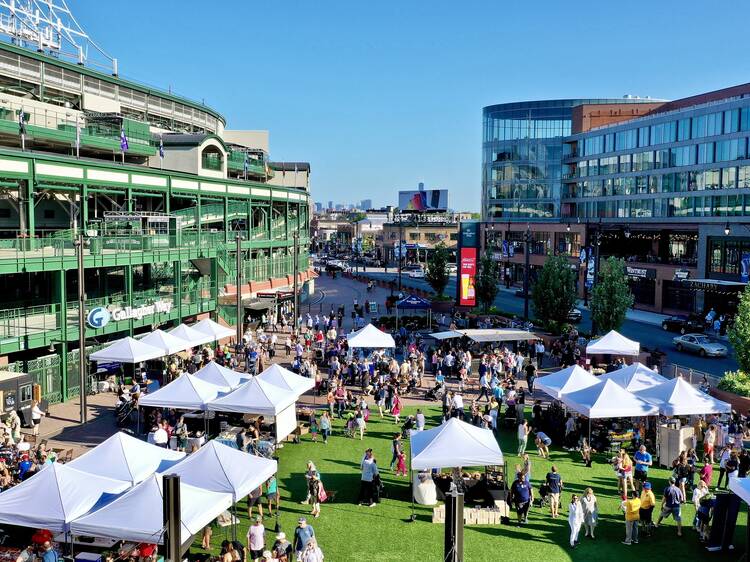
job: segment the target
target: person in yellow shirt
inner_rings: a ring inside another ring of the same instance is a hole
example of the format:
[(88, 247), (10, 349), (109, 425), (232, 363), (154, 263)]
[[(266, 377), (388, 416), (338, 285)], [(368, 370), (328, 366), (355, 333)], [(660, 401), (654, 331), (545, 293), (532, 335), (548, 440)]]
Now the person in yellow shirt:
[(640, 518), (641, 501), (636, 492), (632, 491), (630, 499), (624, 499), (621, 505), (621, 509), (625, 512), (626, 538), (622, 543), (626, 545), (638, 544), (638, 525)]
[(640, 498), (641, 504), (639, 513), (641, 524), (647, 536), (651, 535), (653, 523), (652, 519), (652, 515), (656, 502), (651, 483), (647, 481), (643, 483), (643, 487)]

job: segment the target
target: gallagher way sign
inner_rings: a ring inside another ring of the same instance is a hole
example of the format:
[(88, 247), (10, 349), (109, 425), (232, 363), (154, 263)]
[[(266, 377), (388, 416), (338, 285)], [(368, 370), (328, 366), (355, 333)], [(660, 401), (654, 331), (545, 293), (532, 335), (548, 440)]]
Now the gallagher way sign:
[(89, 311), (87, 315), (87, 322), (89, 326), (95, 329), (102, 328), (108, 324), (110, 320), (117, 321), (134, 319), (139, 320), (146, 316), (171, 312), (173, 307), (173, 302), (169, 300), (160, 300), (147, 305), (141, 305), (136, 307), (122, 306), (97, 307)]

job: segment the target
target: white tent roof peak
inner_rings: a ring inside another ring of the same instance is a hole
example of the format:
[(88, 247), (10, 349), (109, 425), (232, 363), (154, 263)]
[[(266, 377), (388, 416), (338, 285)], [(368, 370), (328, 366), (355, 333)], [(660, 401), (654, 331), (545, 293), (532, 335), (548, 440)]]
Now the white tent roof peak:
[(535, 386), (554, 398), (560, 398), (562, 394), (577, 391), (599, 383), (598, 378), (578, 365), (577, 364), (565, 368), (554, 373), (537, 378)]
[(315, 383), (313, 379), (301, 376), (276, 364), (273, 364), (257, 376), (262, 380), (284, 389), (293, 393), (298, 397), (314, 387)]
[(395, 342), (393, 338), (390, 334), (383, 332), (370, 323), (360, 330), (347, 334), (348, 345), (352, 348), (372, 348), (376, 349), (395, 348)]
[(234, 329), (223, 326), (209, 318), (205, 318), (192, 326), (193, 329), (213, 337), (215, 341), (236, 335), (236, 331)]
[(221, 387), (229, 389), (234, 389), (240, 386), (244, 380), (241, 373), (220, 365), (215, 361), (211, 361), (193, 375), (201, 380), (215, 385)]
[(612, 380), (630, 392), (637, 392), (641, 390), (667, 382), (668, 379), (660, 375), (655, 371), (638, 362), (632, 364), (602, 375), (598, 377), (600, 381)]
[(125, 481), (135, 484), (143, 480), (155, 472), (165, 470), (184, 458), (185, 453), (165, 449), (145, 442), (122, 432), (118, 432), (90, 450), (66, 465), (80, 471)]
[(154, 346), (137, 340), (131, 337), (125, 337), (100, 350), (95, 352), (90, 355), (89, 359), (93, 361), (108, 361), (124, 363), (137, 363), (161, 357), (165, 355), (164, 350)]
[(635, 394), (641, 398), (657, 406), (662, 414), (667, 416), (684, 415), (694, 415), (731, 412), (732, 408), (731, 404), (719, 400), (696, 388), (681, 377), (676, 377), (659, 385), (644, 389)]
[(492, 431), (474, 426), (456, 418), (452, 418), (440, 426), (426, 431), (412, 432), (411, 437), (411, 466), (413, 470), (424, 470), (434, 468), (468, 467), (494, 465), (500, 465), (504, 463), (504, 458), (496, 439)]
[(213, 336), (197, 330), (194, 328), (181, 323), (180, 325), (169, 331), (170, 334), (185, 341), (192, 347), (208, 343), (215, 341)]
[(275, 416), (296, 402), (297, 396), (293, 393), (261, 379), (257, 376), (243, 384), (232, 392), (220, 398), (214, 399), (207, 404), (208, 410), (241, 413), (252, 413)]
[(165, 386), (139, 399), (139, 405), (146, 406), (170, 408), (186, 410), (204, 410), (207, 403), (216, 398), (224, 389), (220, 387), (200, 379), (190, 374), (186, 373), (181, 375)]
[(592, 419), (623, 417), (638, 417), (658, 414), (658, 408), (635, 395), (611, 380), (602, 382), (598, 381), (597, 384), (584, 389), (562, 395), (561, 400), (568, 407)]
[(157, 329), (139, 340), (139, 341), (158, 348), (162, 350), (164, 353), (169, 355), (187, 350), (191, 347), (189, 343), (182, 339), (162, 330)]
[(612, 330), (602, 337), (589, 343), (586, 348), (586, 353), (590, 355), (597, 354), (603, 354), (629, 356), (637, 356), (640, 352), (640, 343), (629, 339), (614, 330)]

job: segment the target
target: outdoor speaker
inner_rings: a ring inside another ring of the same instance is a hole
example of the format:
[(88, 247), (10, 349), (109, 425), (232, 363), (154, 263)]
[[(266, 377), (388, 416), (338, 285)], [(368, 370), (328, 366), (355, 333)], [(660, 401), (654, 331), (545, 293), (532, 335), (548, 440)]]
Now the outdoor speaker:
[(731, 548), (738, 515), (740, 507), (740, 498), (733, 493), (717, 493), (715, 506), (714, 506), (710, 533), (708, 543), (706, 547), (709, 551), (718, 551)]
[(463, 562), (463, 535), (464, 517), (463, 513), (464, 505), (464, 493), (453, 492), (446, 495), (445, 512), (445, 535), (444, 562)]

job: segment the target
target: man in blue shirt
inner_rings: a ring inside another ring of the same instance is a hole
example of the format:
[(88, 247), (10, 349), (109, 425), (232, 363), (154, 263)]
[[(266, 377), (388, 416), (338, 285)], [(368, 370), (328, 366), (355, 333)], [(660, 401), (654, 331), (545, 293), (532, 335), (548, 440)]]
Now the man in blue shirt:
[(665, 489), (662, 502), (661, 512), (657, 522), (653, 527), (658, 527), (661, 523), (663, 519), (672, 515), (677, 525), (678, 530), (677, 535), (682, 537), (681, 510), (681, 505), (685, 500), (684, 496), (680, 488), (676, 486), (674, 477), (670, 477), (669, 482), (669, 486)]
[(53, 548), (49, 540), (43, 543), (42, 549), (43, 553), (41, 557), (43, 562), (58, 562), (58, 557), (57, 553)]
[(516, 479), (511, 485), (510, 496), (511, 501), (515, 507), (517, 514), (519, 525), (527, 523), (527, 516), (530, 505), (533, 500), (533, 490), (529, 482), (524, 478), (522, 473), (518, 471)]
[(305, 549), (309, 540), (315, 536), (314, 530), (311, 526), (307, 524), (306, 518), (302, 517), (298, 519), (298, 526), (295, 528), (293, 545), (298, 561), (301, 557), (302, 553)]
[(549, 491), (551, 512), (553, 518), (557, 518), (558, 514), (560, 498), (560, 494), (563, 486), (563, 482), (561, 477), (557, 470), (556, 466), (552, 464), (551, 471), (546, 476), (546, 483)]
[(634, 455), (635, 464), (634, 477), (635, 480), (638, 484), (639, 489), (641, 488), (643, 483), (647, 480), (649, 467), (653, 464), (651, 454), (647, 452), (645, 445), (641, 445), (638, 451)]

